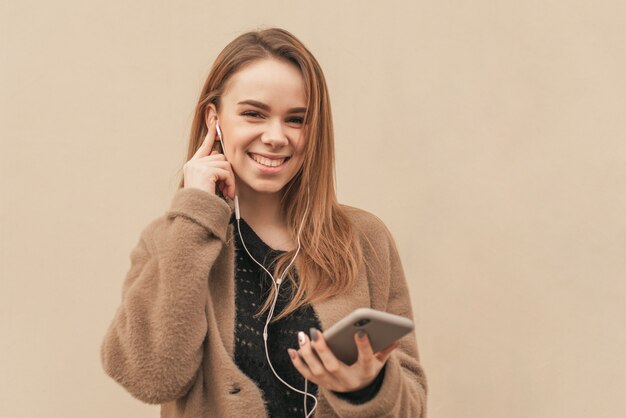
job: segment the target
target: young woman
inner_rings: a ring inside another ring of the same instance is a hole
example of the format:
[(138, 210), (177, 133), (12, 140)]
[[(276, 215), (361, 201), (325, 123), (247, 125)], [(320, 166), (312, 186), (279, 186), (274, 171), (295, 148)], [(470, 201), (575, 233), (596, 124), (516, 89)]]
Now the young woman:
[(359, 351), (358, 362), (348, 366), (337, 359), (324, 340), (322, 332), (358, 307), (369, 307), (413, 319), (412, 308), (401, 263), (392, 235), (379, 218), (361, 209), (338, 204), (334, 188), (334, 143), (330, 101), (321, 67), (306, 47), (289, 32), (276, 28), (246, 33), (233, 40), (218, 56), (201, 91), (194, 118), (183, 177), (167, 213), (147, 224), (130, 256), (131, 264), (123, 285), (121, 303), (103, 341), (100, 354), (104, 370), (135, 397), (147, 403), (161, 404), (161, 417), (298, 417), (425, 417), (427, 384), (419, 360), (415, 333), (410, 333), (382, 351), (374, 353), (366, 335), (354, 337)]

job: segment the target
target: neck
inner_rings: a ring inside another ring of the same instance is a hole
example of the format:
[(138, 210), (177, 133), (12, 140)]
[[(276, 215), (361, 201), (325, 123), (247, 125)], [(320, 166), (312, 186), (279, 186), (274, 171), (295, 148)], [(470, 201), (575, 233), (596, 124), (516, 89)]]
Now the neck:
[(244, 185), (237, 184), (237, 193), (239, 197), (239, 205), (241, 217), (245, 219), (248, 224), (252, 227), (263, 225), (283, 228), (286, 227), (286, 223), (281, 214), (281, 202), (282, 192), (272, 193), (259, 193)]

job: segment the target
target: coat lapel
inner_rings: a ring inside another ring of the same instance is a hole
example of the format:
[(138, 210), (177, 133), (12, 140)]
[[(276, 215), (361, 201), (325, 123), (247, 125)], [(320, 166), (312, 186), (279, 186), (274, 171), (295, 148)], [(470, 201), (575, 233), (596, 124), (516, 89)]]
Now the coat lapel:
[(365, 272), (364, 264), (361, 268), (357, 277), (357, 282), (353, 290), (333, 297), (320, 302), (314, 302), (312, 305), (317, 314), (323, 329), (322, 331), (327, 329), (356, 309), (360, 307), (371, 307), (371, 301), (367, 278)]

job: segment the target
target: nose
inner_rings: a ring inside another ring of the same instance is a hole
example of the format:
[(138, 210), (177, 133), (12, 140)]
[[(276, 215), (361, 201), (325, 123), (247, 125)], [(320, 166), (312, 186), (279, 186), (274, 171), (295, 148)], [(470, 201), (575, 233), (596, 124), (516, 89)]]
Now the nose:
[(284, 146), (288, 144), (288, 139), (284, 132), (282, 124), (280, 120), (276, 120), (271, 122), (267, 126), (267, 128), (261, 137), (261, 141), (266, 144), (274, 148)]

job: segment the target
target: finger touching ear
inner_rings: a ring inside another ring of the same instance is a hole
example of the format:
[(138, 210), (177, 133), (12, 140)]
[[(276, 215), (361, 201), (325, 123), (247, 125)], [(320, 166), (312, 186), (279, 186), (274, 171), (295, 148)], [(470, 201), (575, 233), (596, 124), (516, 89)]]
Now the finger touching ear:
[(205, 113), (205, 122), (207, 126), (210, 126), (211, 119), (217, 119), (217, 112), (214, 104), (210, 103), (206, 108)]

